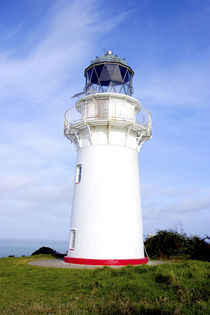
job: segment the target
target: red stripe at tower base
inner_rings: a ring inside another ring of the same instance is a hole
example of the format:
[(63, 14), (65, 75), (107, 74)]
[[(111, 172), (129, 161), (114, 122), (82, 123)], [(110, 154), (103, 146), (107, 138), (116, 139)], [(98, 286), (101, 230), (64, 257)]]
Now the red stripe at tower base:
[(64, 262), (73, 264), (90, 265), (110, 266), (117, 266), (136, 265), (147, 264), (148, 260), (147, 258), (135, 259), (113, 259), (109, 260), (93, 259), (80, 258), (76, 258), (65, 256), (64, 258)]

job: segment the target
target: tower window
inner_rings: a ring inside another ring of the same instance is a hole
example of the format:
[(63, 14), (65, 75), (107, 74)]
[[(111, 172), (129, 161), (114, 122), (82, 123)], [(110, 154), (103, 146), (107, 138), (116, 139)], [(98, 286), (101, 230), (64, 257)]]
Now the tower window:
[(82, 164), (78, 164), (76, 168), (76, 177), (75, 182), (76, 184), (81, 182), (82, 168)]
[(70, 250), (74, 250), (75, 248), (76, 234), (76, 230), (75, 229), (71, 229), (70, 232)]

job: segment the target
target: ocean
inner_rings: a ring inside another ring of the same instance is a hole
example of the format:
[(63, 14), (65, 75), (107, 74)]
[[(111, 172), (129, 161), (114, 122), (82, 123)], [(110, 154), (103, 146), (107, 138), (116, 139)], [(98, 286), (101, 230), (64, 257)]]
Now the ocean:
[(42, 240), (44, 241), (36, 240), (0, 240), (0, 257), (8, 257), (9, 255), (13, 255), (16, 257), (26, 256), (30, 256), (33, 252), (37, 250), (41, 247), (46, 246), (44, 247), (49, 247), (61, 253), (65, 254), (68, 248), (68, 241), (56, 241)]

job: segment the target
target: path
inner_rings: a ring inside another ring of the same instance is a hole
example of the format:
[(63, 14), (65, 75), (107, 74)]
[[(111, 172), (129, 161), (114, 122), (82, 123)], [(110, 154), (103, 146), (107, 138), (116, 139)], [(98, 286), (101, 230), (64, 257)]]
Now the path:
[[(62, 260), (58, 259), (43, 259), (41, 260), (34, 260), (30, 262), (29, 261), (29, 265), (45, 267), (56, 268), (61, 268), (80, 269), (90, 269), (101, 268), (105, 266), (86, 265), (81, 265), (66, 263)], [(147, 266), (154, 266), (167, 263), (171, 263), (172, 262), (164, 261), (152, 261), (148, 262)], [(109, 266), (112, 268), (116, 269), (121, 268), (126, 266)]]

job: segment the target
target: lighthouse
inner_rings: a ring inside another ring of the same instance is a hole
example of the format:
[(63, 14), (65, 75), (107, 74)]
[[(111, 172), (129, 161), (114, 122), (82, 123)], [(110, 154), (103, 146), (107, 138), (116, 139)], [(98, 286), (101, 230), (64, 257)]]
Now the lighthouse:
[(66, 263), (89, 265), (137, 265), (147, 263), (147, 258), (144, 257), (143, 232), (140, 186), (138, 154), (143, 143), (150, 138), (152, 133), (150, 112), (142, 107), (141, 103), (133, 97), (133, 88), (132, 83), (134, 72), (125, 59), (113, 54), (112, 51), (107, 51), (104, 56), (96, 57), (84, 71), (86, 81), (84, 91), (75, 95), (78, 99), (75, 105), (68, 109), (65, 114), (64, 134), (75, 146), (77, 154), (70, 226), (70, 241), (67, 255), (64, 259)]

